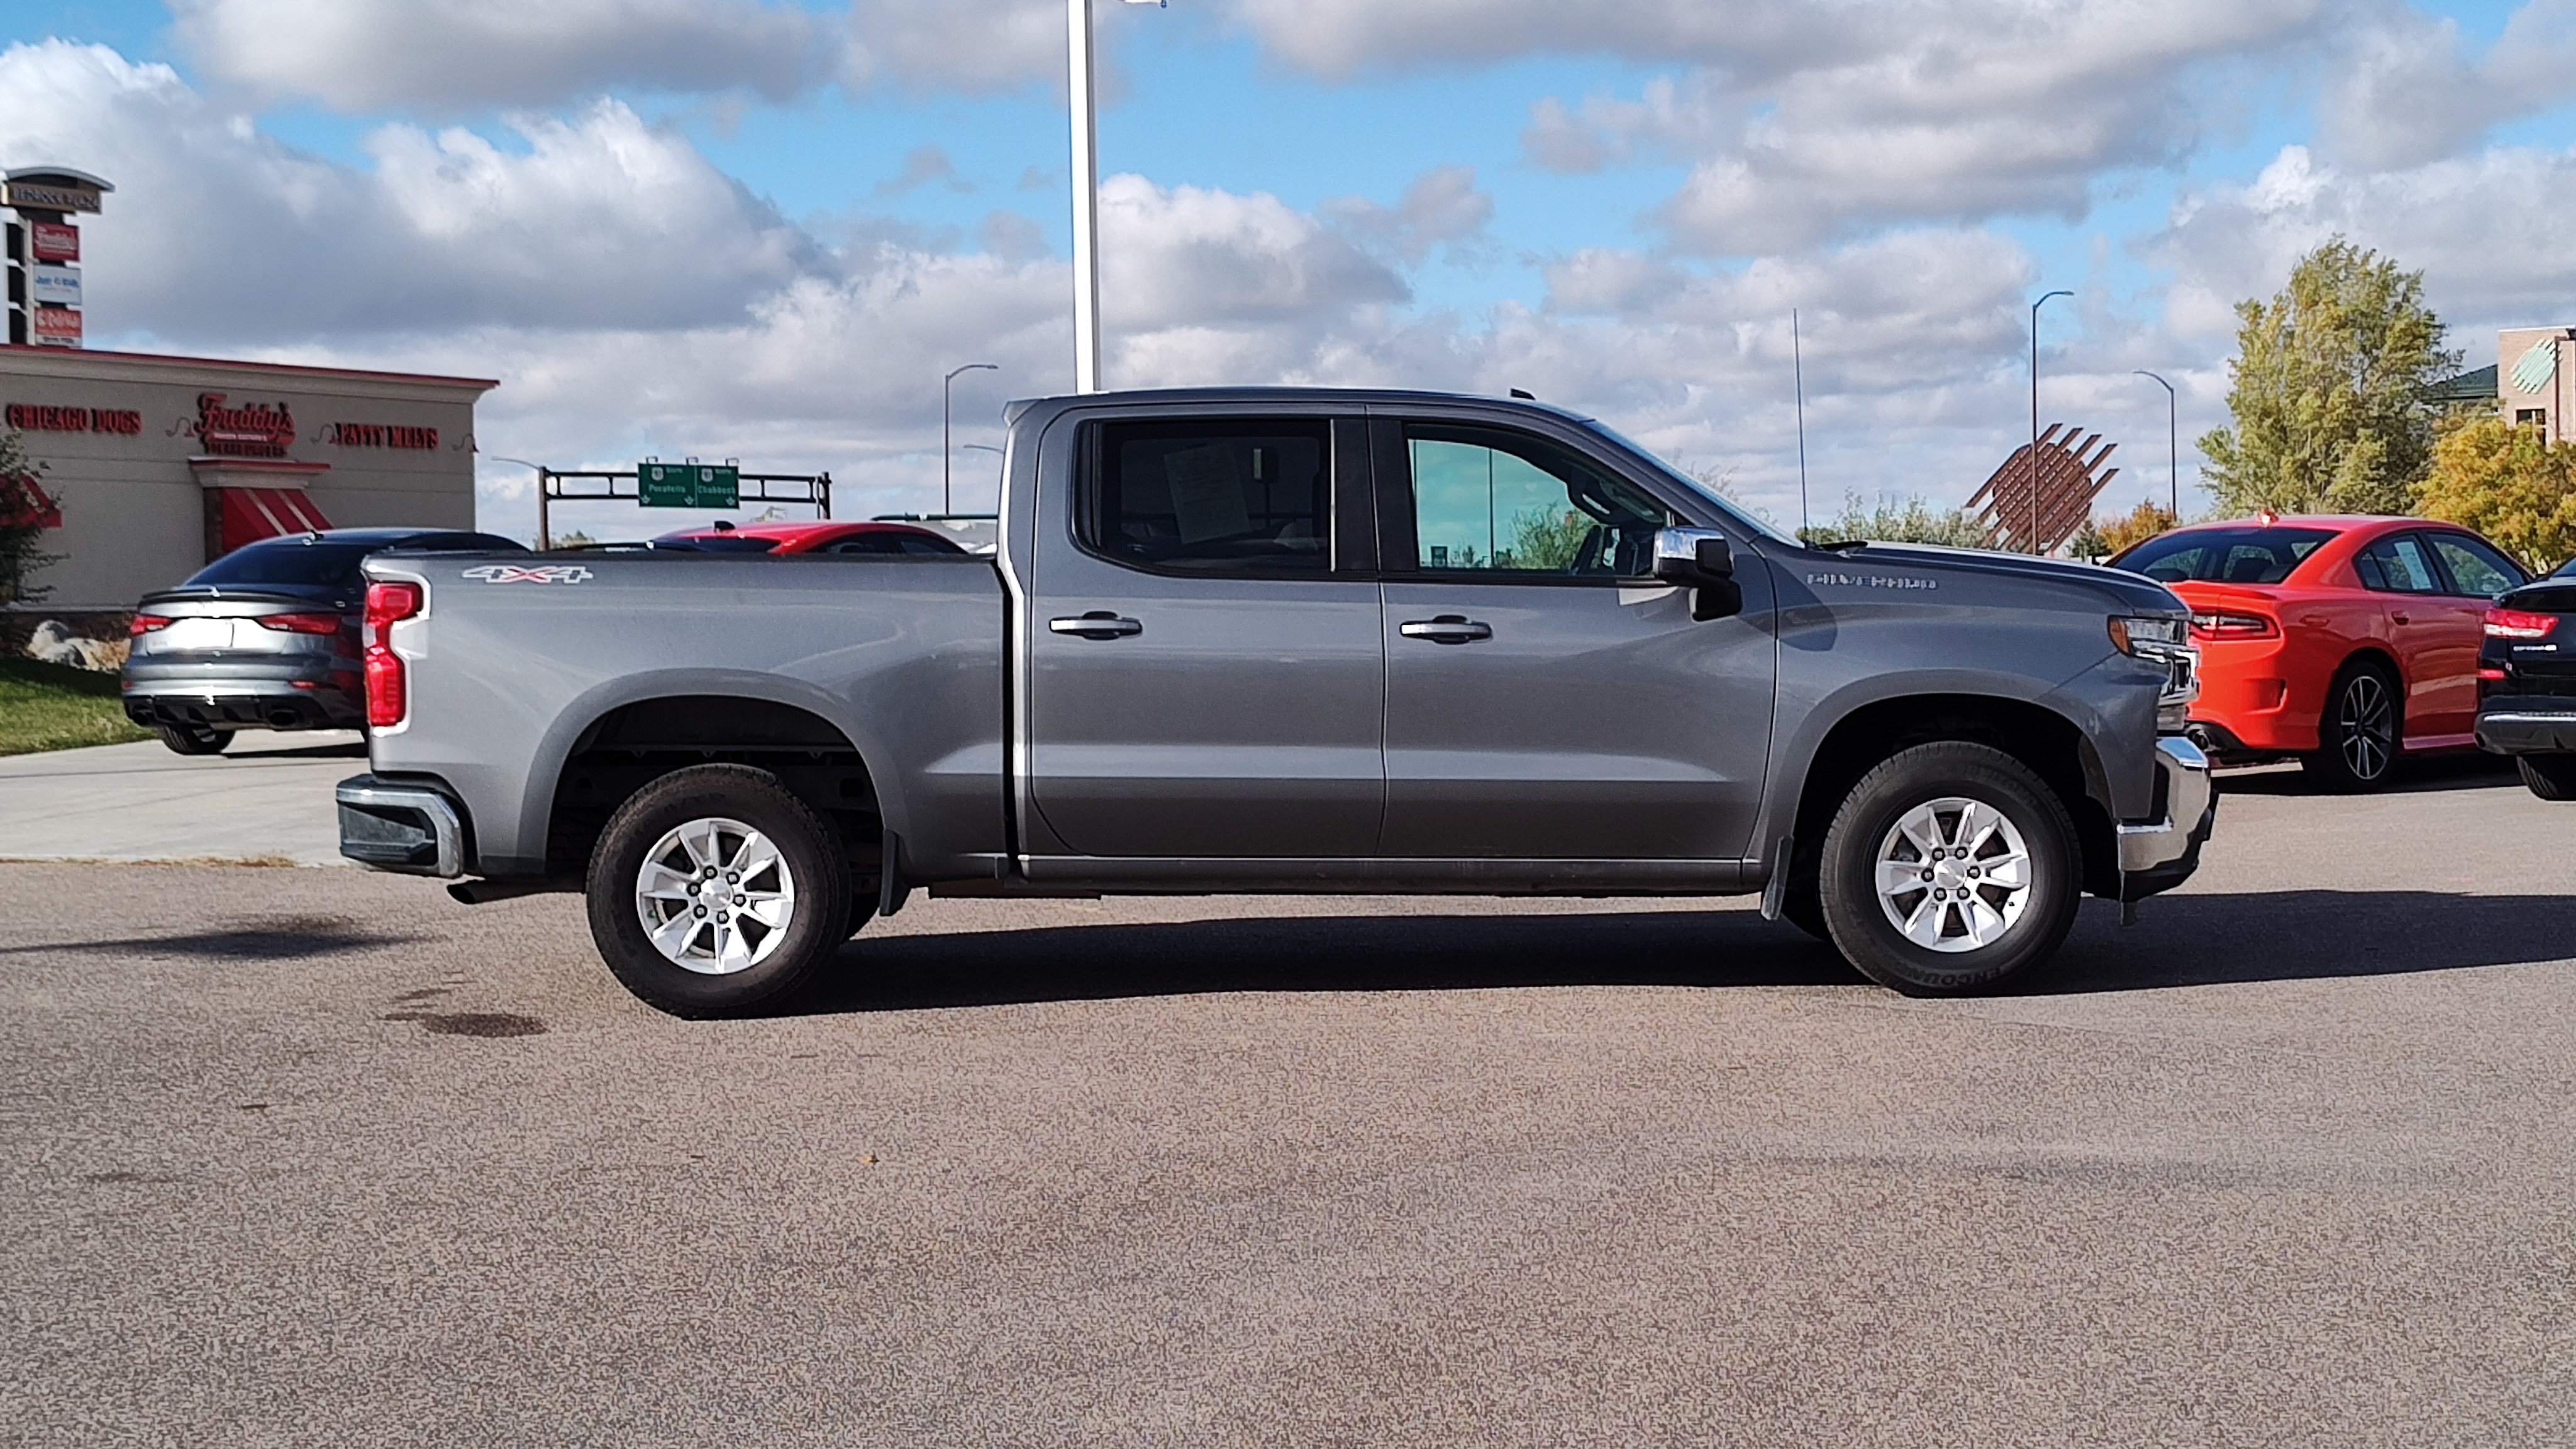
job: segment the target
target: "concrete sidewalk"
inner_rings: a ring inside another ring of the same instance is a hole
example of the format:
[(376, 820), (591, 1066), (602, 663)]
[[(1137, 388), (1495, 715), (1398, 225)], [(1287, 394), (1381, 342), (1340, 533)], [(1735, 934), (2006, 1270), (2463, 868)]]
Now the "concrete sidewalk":
[(244, 732), (225, 756), (182, 757), (154, 741), (0, 758), (0, 860), (258, 860), (341, 867), (333, 785), (366, 768), (363, 737), (354, 731), (272, 732)]

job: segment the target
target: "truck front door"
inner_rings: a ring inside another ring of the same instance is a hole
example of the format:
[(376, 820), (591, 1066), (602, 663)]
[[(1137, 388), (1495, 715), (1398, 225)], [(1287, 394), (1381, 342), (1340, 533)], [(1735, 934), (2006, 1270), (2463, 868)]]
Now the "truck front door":
[(1761, 559), (1741, 551), (1742, 614), (1694, 622), (1691, 593), (1650, 577), (1654, 530), (1683, 519), (1645, 487), (1574, 446), (1517, 429), (1423, 419), (1373, 420), (1386, 649), (1388, 806), (1379, 854), (1408, 858), (1733, 859), (1746, 855), (1761, 797), (1771, 724), (1774, 671), (1770, 582)]
[[(1075, 855), (1122, 857), (1359, 857), (1371, 853), (1381, 820), (1383, 666), (1377, 585), (1368, 576), (1364, 422), (1309, 415), (1082, 419), (1076, 415), (1050, 428), (1045, 446), (1072, 452), (1057, 494), (1038, 498), (1031, 602), (1031, 796), (1045, 825)], [(1337, 483), (1364, 501), (1337, 509)]]

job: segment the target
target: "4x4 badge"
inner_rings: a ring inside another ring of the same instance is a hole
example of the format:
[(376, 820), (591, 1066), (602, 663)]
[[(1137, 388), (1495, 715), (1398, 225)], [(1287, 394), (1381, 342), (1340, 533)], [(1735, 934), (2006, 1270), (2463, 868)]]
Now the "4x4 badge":
[(559, 565), (531, 567), (497, 564), (487, 564), (463, 570), (461, 576), (467, 579), (496, 584), (525, 583), (548, 584), (577, 584), (588, 580), (594, 575), (585, 567), (574, 565)]

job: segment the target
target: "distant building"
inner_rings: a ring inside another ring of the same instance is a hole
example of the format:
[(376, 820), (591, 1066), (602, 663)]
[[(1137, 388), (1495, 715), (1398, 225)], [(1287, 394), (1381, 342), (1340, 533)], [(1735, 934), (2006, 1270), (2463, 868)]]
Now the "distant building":
[(51, 614), (128, 610), (142, 593), (174, 585), (215, 557), (259, 538), (332, 526), (414, 525), (470, 529), (474, 524), (474, 406), (492, 380), (30, 346), (0, 346), (0, 428), (15, 432), (63, 521), (44, 535), (45, 551), (63, 556), (32, 579), (51, 592), (42, 604), (13, 612)]
[(2498, 363), (2444, 380), (2427, 391), (2432, 401), (2451, 404), (2493, 404), (2507, 423), (2538, 428), (2550, 442), (2567, 442), (2576, 423), (2567, 412), (2568, 403), (2576, 401), (2576, 380), (2567, 375), (2576, 365), (2576, 327), (2507, 328), (2499, 332)]

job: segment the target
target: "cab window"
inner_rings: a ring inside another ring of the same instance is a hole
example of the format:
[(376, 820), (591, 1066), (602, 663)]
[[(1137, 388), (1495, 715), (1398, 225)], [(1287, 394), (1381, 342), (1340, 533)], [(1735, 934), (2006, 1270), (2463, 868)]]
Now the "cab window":
[(1326, 419), (1259, 419), (1094, 424), (1086, 430), (1090, 444), (1077, 491), (1077, 537), (1084, 547), (1116, 563), (1194, 574), (1251, 576), (1321, 574), (1330, 569), (1330, 429)]
[(1404, 430), (1412, 487), (1416, 570), (1437, 573), (1471, 572), (1498, 577), (1556, 577), (1636, 578), (1651, 572), (1654, 533), (1676, 519), (1656, 498), (1569, 451), (1536, 437), (1500, 429), (1415, 423)]

